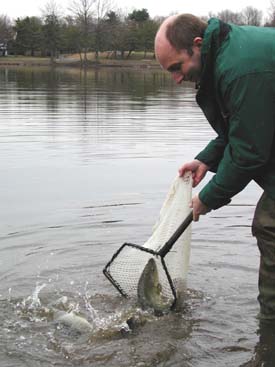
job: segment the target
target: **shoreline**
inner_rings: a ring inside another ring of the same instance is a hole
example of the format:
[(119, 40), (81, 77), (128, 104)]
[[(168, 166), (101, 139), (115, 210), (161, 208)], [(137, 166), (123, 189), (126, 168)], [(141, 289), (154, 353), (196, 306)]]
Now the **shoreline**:
[[(53, 64), (50, 59), (50, 58), (14, 56), (7, 56), (3, 57), (0, 57), (0, 67), (15, 67), (17, 66), (22, 67), (26, 66), (27, 67), (35, 66), (36, 67), (46, 66), (51, 67), (67, 67), (84, 68), (79, 59), (67, 57), (63, 57), (55, 60)], [(94, 68), (110, 67), (111, 68), (126, 68), (143, 69), (152, 68), (157, 69), (161, 69), (157, 61), (153, 59), (109, 59), (103, 58), (98, 61), (92, 60), (88, 60), (87, 69)]]

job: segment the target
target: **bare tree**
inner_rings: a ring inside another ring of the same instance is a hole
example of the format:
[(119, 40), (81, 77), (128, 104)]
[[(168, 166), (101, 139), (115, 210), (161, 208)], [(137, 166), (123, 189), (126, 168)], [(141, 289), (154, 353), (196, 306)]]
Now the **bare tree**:
[(242, 14), (237, 12), (236, 13), (231, 11), (232, 10), (225, 9), (227, 10), (223, 10), (217, 14), (217, 17), (220, 19), (225, 22), (229, 22), (240, 25), (243, 24)]
[(105, 18), (108, 12), (109, 12), (114, 9), (112, 0), (95, 0), (95, 16), (97, 20), (98, 21)]
[(15, 34), (14, 33), (11, 21), (6, 15), (0, 15), (0, 44), (2, 44), (2, 46), (1, 46), (3, 49), (2, 53), (5, 54), (7, 53), (7, 49), (8, 43), (9, 42), (13, 40)]
[(103, 21), (107, 19), (107, 15), (112, 9), (112, 0), (95, 0), (94, 7), (94, 31), (95, 41), (94, 45), (95, 51), (95, 57), (97, 61), (99, 56), (99, 51), (101, 50), (103, 42), (104, 32), (104, 25)]
[(44, 40), (46, 47), (50, 52), (51, 61), (53, 64), (55, 56), (58, 56), (60, 44), (61, 44), (61, 16), (59, 8), (57, 4), (54, 0), (50, 0), (42, 11), (44, 24), (43, 27)]
[(44, 18), (49, 14), (53, 14), (60, 18), (62, 16), (62, 12), (59, 5), (57, 4), (55, 0), (49, 0), (46, 4), (44, 8), (41, 9), (42, 15), (43, 19)]
[(258, 9), (251, 6), (248, 6), (242, 10), (242, 16), (244, 23), (244, 24), (256, 26), (260, 26), (262, 21), (262, 17), (263, 15), (262, 11), (258, 10)]
[(80, 31), (80, 27), (75, 18), (75, 17), (69, 15), (64, 18), (63, 29), (63, 33), (65, 49), (71, 53), (76, 52), (78, 51), (81, 64), (83, 63), (82, 56), (82, 40)]
[(76, 18), (78, 24), (79, 24), (83, 48), (84, 57), (83, 62), (84, 67), (86, 67), (88, 62), (87, 55), (91, 41), (92, 17), (93, 12), (92, 8), (96, 0), (74, 0), (71, 4), (69, 10), (73, 13)]
[(275, 0), (271, 0), (270, 3), (269, 11), (269, 15), (266, 21), (265, 26), (274, 27), (275, 27)]

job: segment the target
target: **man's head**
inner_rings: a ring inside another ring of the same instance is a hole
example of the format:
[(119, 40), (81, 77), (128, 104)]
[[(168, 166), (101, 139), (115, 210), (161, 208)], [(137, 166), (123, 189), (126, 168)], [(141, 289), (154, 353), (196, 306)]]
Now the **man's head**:
[(155, 53), (159, 62), (164, 69), (172, 73), (173, 78), (177, 83), (181, 83), (183, 81), (191, 81), (196, 82), (200, 80), (201, 66), (201, 46), (204, 32), (208, 24), (201, 19), (189, 14), (170, 16), (161, 25), (157, 33), (155, 40)]

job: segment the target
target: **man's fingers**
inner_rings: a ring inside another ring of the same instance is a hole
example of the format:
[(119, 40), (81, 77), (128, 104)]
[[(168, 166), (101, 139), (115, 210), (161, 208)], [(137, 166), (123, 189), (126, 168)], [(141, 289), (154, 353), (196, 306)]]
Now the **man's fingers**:
[(193, 198), (189, 204), (189, 207), (192, 208), (193, 208), (193, 221), (198, 221), (199, 220), (199, 216), (195, 211), (193, 207)]
[(179, 168), (178, 172), (180, 177), (183, 176), (183, 168), (181, 168), (183, 167)]
[(180, 177), (182, 177), (184, 175), (184, 171), (183, 168), (180, 168), (178, 171)]
[(183, 176), (187, 171), (191, 171), (191, 172), (195, 173), (195, 170), (196, 171), (198, 167), (198, 163), (195, 161), (190, 161), (192, 162), (188, 162), (184, 164), (180, 167), (178, 171), (180, 176)]
[(195, 213), (193, 213), (193, 221), (195, 222), (199, 221), (199, 215), (198, 215)]
[(186, 172), (191, 170), (189, 167), (189, 165), (185, 165), (181, 167), (180, 167), (178, 171), (179, 172), (179, 176), (181, 177), (184, 176), (184, 175)]
[(207, 170), (204, 168), (199, 167), (193, 174), (193, 187), (195, 187), (201, 182), (205, 175)]
[(193, 209), (193, 221), (197, 222), (198, 220), (199, 222), (199, 214), (195, 211)]
[(194, 175), (193, 180), (193, 187), (196, 187), (199, 183), (199, 182), (202, 180), (198, 179), (197, 175)]

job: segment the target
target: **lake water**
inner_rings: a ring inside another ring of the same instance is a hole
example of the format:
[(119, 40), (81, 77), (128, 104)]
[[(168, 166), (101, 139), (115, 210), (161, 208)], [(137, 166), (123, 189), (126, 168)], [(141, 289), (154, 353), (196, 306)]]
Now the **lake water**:
[[(0, 353), (1, 367), (16, 366), (182, 366), (274, 366), (273, 347), (275, 340), (270, 331), (258, 326), (257, 280), (259, 257), (257, 246), (250, 229), (256, 202), (262, 192), (253, 182), (227, 206), (202, 217), (192, 228), (191, 258), (185, 309), (160, 317), (142, 315), (132, 332), (121, 333), (121, 326), (133, 310), (133, 305), (121, 297), (102, 274), (103, 267), (123, 242), (142, 244), (149, 238), (163, 201), (180, 165), (194, 157), (214, 135), (195, 102), (195, 90), (192, 85), (175, 85), (166, 74), (158, 71), (128, 70), (90, 70), (85, 73), (77, 69), (35, 69), (1, 68), (0, 73), (0, 176), (0, 230)], [(53, 313), (53, 305), (70, 310), (76, 310), (92, 323), (96, 333), (76, 333), (55, 323)]]

